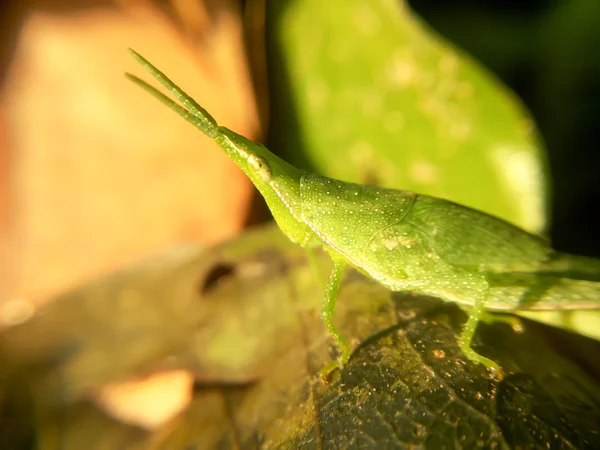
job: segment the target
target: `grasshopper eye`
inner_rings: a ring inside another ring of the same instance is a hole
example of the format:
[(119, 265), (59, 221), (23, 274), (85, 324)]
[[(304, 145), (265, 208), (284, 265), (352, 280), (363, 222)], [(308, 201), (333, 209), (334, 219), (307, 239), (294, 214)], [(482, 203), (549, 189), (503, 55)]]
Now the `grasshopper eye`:
[(267, 161), (261, 157), (251, 153), (247, 160), (249, 165), (261, 179), (265, 182), (269, 182), (272, 177), (272, 171)]

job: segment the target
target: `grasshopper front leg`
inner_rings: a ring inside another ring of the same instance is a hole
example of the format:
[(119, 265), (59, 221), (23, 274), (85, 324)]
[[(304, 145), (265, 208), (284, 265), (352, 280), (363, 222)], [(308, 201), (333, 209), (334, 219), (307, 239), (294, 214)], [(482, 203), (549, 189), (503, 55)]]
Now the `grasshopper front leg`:
[(334, 266), (326, 288), (324, 301), (322, 307), (321, 318), (324, 324), (332, 336), (342, 352), (339, 358), (323, 367), (319, 372), (321, 379), (326, 382), (330, 373), (336, 369), (341, 368), (348, 362), (350, 356), (351, 350), (347, 340), (343, 337), (333, 322), (333, 318), (335, 311), (335, 307), (344, 269), (346, 264), (344, 259), (332, 256)]

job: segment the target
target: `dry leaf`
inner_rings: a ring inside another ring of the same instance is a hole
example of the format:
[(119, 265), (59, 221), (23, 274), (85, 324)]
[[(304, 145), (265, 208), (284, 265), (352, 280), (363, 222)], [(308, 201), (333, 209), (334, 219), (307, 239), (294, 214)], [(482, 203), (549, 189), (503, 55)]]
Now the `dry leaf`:
[(258, 131), (254, 102), (244, 62), (239, 19), (230, 13), (218, 13), (199, 46), (185, 41), (174, 25), (162, 12), (141, 3), (126, 14), (115, 9), (89, 9), (52, 13), (33, 10), (24, 20), (4, 87), (3, 98), (9, 152), (15, 155), (10, 169), (13, 224), (7, 241), (13, 252), (4, 259), (17, 273), (1, 288), (2, 298), (35, 298), (37, 302), (91, 277), (186, 240), (219, 241), (236, 234), (245, 221), (252, 189), (242, 173), (207, 139), (127, 81), (122, 72), (138, 70), (125, 51), (130, 46), (145, 54), (206, 105), (221, 123), (255, 139)]

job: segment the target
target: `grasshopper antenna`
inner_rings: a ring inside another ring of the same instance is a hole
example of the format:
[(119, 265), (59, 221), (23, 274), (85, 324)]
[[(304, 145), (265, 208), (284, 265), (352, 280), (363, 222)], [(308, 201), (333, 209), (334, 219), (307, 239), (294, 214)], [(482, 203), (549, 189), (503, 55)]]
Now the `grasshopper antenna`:
[(209, 137), (214, 139), (219, 135), (217, 123), (214, 118), (191, 97), (151, 63), (133, 49), (127, 49), (134, 59), (138, 62), (176, 98), (184, 107), (180, 106), (175, 102), (146, 82), (136, 76), (129, 73), (124, 73), (127, 78), (145, 90), (196, 127)]
[(136, 84), (156, 98), (171, 109), (181, 116), (187, 121), (199, 129), (209, 137), (215, 139), (217, 136), (217, 127), (209, 127), (205, 118), (199, 117), (183, 107), (179, 105), (164, 94), (143, 80), (142, 80), (136, 76), (126, 72), (125, 75), (128, 79)]

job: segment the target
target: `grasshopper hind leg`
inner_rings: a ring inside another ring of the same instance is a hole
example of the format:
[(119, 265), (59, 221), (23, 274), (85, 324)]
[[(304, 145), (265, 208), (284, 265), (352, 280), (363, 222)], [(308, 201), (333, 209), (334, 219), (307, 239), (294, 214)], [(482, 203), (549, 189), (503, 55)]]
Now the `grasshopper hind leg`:
[(392, 290), (399, 291), (413, 290), (445, 299), (444, 293), (449, 287), (456, 294), (473, 300), (473, 306), (469, 309), (465, 308), (468, 315), (468, 320), (459, 338), (459, 346), (466, 358), (475, 363), (482, 364), (491, 371), (493, 376), (498, 380), (502, 379), (502, 372), (498, 364), (492, 360), (481, 355), (472, 348), (472, 341), (479, 323), (485, 315), (485, 304), (488, 296), (489, 286), (485, 277), (480, 274), (475, 274), (454, 268), (450, 266), (435, 266), (435, 276), (418, 278), (397, 279)]

